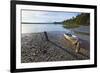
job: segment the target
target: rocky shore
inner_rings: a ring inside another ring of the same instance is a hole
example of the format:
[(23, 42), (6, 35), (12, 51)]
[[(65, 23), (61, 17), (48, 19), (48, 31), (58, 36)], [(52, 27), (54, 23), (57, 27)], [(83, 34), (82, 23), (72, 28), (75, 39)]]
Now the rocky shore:
[[(49, 40), (50, 41), (47, 41), (45, 36), (43, 32), (39, 33), (23, 33), (21, 36), (21, 62), (24, 63), (37, 62), (41, 62), (56, 61), (60, 61), (75, 60), (85, 60), (90, 58), (90, 52), (89, 45), (85, 45), (85, 48), (81, 48), (80, 53), (76, 54), (75, 51), (75, 49), (73, 49), (71, 44), (70, 44), (68, 40), (65, 39), (63, 35), (66, 32), (47, 32), (47, 33)], [(86, 42), (86, 41), (82, 41), (84, 42), (87, 44), (90, 44), (87, 42), (87, 43)]]

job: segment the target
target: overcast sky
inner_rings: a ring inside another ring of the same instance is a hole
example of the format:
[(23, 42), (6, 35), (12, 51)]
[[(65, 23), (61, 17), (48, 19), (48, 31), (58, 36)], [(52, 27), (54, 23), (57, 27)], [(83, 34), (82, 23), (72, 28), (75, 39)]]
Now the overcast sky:
[(63, 21), (67, 19), (69, 19), (78, 15), (79, 14), (81, 13), (73, 12), (74, 13), (70, 12), (60, 12), (46, 11), (32, 11), (26, 10), (22, 10), (22, 22), (38, 22), (36, 23), (41, 22), (58, 22)]

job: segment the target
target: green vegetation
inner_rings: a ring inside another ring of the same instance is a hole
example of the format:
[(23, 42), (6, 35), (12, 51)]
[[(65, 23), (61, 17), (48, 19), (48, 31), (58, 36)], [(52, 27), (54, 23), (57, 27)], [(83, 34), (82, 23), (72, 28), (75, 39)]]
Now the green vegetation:
[(90, 33), (82, 32), (77, 32), (73, 31), (77, 34), (88, 35), (90, 35)]
[(86, 25), (84, 26), (90, 25), (90, 14), (88, 13), (82, 13), (76, 16), (77, 17), (73, 17), (70, 19), (64, 20), (63, 23), (65, 25), (62, 25), (66, 28), (72, 28), (79, 27), (81, 25)]

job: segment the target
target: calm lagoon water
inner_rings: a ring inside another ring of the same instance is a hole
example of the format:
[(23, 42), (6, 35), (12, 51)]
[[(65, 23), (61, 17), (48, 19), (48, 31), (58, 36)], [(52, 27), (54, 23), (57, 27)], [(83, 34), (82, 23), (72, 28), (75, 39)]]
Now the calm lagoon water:
[(35, 33), (47, 31), (47, 32), (50, 31), (61, 31), (70, 32), (70, 30), (64, 28), (63, 25), (59, 24), (22, 24), (22, 33)]

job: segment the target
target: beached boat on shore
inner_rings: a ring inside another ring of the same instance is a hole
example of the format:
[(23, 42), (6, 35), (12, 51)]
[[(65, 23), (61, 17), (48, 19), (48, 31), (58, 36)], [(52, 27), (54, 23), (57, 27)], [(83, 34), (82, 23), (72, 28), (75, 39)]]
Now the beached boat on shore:
[(74, 48), (75, 48), (75, 52), (78, 53), (80, 49), (80, 43), (79, 39), (76, 35), (69, 33), (64, 33), (64, 37), (69, 41), (70, 41)]

